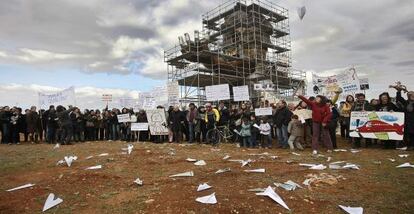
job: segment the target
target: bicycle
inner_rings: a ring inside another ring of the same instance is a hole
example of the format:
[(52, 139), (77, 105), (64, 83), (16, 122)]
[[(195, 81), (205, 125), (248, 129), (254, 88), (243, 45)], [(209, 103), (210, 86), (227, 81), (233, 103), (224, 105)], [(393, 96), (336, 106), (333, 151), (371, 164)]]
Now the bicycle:
[[(215, 145), (219, 144), (223, 140), (228, 143), (229, 139), (232, 139), (234, 135), (233, 134), (228, 127), (229, 126), (223, 125), (225, 126), (217, 126), (215, 125), (213, 129), (208, 130), (208, 131), (206, 135), (206, 139), (209, 144)], [(237, 135), (236, 136), (237, 138)]]

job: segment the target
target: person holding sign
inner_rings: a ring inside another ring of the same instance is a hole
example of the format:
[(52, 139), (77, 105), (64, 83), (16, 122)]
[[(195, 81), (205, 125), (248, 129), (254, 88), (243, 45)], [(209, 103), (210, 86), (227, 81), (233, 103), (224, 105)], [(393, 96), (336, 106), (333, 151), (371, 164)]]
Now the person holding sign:
[(405, 114), (405, 129), (406, 135), (408, 138), (408, 146), (407, 150), (414, 150), (414, 91), (409, 91), (408, 93), (406, 89), (405, 90), (407, 94), (407, 99), (404, 99), (401, 95), (401, 91), (405, 89), (403, 88), (396, 88), (397, 92), (396, 96), (397, 102), (401, 103)]
[(330, 136), (328, 126), (327, 126), (332, 117), (332, 113), (330, 108), (327, 104), (327, 98), (321, 95), (316, 96), (315, 100), (311, 101), (301, 95), (297, 96), (302, 100), (309, 106), (311, 107), (312, 111), (312, 129), (313, 127), (312, 143), (313, 155), (317, 155), (319, 146), (319, 138), (322, 134), (322, 139), (329, 152), (332, 152), (333, 147)]

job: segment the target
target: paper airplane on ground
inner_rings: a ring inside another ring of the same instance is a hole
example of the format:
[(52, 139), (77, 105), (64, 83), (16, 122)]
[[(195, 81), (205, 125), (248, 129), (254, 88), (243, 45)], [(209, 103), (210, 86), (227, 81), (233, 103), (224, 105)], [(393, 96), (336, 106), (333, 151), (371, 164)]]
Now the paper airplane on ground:
[(350, 152), (353, 153), (357, 153), (361, 152), (361, 150), (351, 149)]
[(409, 167), (414, 168), (414, 165), (407, 162), (407, 163), (402, 164), (396, 167), (397, 168), (411, 168)]
[(231, 171), (231, 169), (230, 168), (226, 168), (224, 169), (220, 169), (215, 172), (215, 174), (218, 174)]
[(346, 169), (354, 169), (359, 170), (360, 169), (357, 165), (349, 163), (348, 163), (341, 168)]
[(196, 162), (197, 160), (198, 159), (188, 158), (187, 157), (186, 161), (191, 162)]
[(252, 161), (253, 160), (249, 159), (245, 161), (244, 160), (241, 162), (242, 166), (243, 167), (250, 164)]
[(407, 147), (403, 147), (399, 148), (395, 148), (398, 150), (406, 151), (407, 149)]
[(261, 168), (263, 169), (256, 169), (248, 170), (244, 170), (245, 172), (258, 173), (264, 173), (265, 171), (265, 169)]
[(265, 153), (257, 154), (247, 154), (250, 156), (266, 156), (270, 154), (267, 152), (263, 152)]
[(86, 170), (90, 170), (101, 169), (102, 167), (102, 165), (96, 165), (98, 166), (93, 166), (86, 168)]
[(408, 154), (399, 154), (401, 155), (397, 155), (402, 158), (406, 158), (410, 155)]
[(291, 210), (290, 209), (279, 195), (269, 186), (268, 186), (265, 191), (260, 193), (256, 193), (256, 195), (264, 196), (268, 196), (269, 197), (276, 202), (285, 208), (289, 210)]
[(340, 169), (343, 168), (339, 165), (337, 164), (329, 164), (329, 169)]
[(127, 148), (128, 155), (129, 154), (131, 154), (132, 150), (134, 147), (132, 144), (129, 144)]
[(31, 187), (35, 185), (35, 184), (28, 183), (30, 184), (26, 184), (18, 187), (16, 187), (5, 191), (9, 192), (22, 189)]
[(77, 160), (77, 156), (65, 156), (64, 159), (68, 167), (70, 167), (73, 161), (76, 160)]
[(255, 192), (263, 192), (267, 189), (265, 188), (255, 188), (253, 189), (249, 189), (246, 191)]
[(206, 183), (202, 183), (204, 184), (200, 184), (197, 189), (197, 191), (201, 191), (206, 190), (211, 188), (213, 188)]
[(196, 201), (201, 203), (208, 204), (216, 204), (217, 202), (217, 200), (215, 196), (215, 193), (211, 193), (213, 194), (205, 196), (197, 198), (196, 197)]
[(318, 164), (320, 165), (313, 166), (308, 169), (319, 170), (323, 170), (327, 168), (327, 167), (322, 164)]
[(58, 143), (52, 148), (55, 149), (60, 148), (60, 144)]
[(187, 172), (181, 173), (169, 176), (170, 178), (175, 177), (190, 177), (194, 176), (194, 175), (193, 171), (189, 171)]
[(388, 160), (392, 161), (390, 162), (395, 162), (395, 159), (389, 158)]
[(297, 156), (300, 156), (301, 154), (294, 152), (290, 153)]
[(292, 191), (296, 189), (297, 187), (302, 188), (300, 185), (290, 180), (289, 180), (284, 183), (275, 183), (273, 184), (277, 187), (285, 188), (284, 189), (288, 191)]
[(223, 160), (226, 160), (230, 158), (232, 156), (226, 155), (227, 156), (223, 157)]
[(345, 149), (334, 149), (335, 152), (347, 152), (347, 150)]
[(361, 207), (352, 207), (339, 205), (340, 208), (346, 212), (350, 214), (363, 214), (363, 208)]
[(89, 159), (93, 158), (93, 156), (89, 156), (84, 159)]
[(47, 198), (42, 211), (44, 212), (45, 211), (63, 202), (64, 201), (60, 198), (56, 198), (55, 200), (55, 195), (52, 193), (51, 192)]
[(98, 155), (100, 157), (104, 156), (108, 156), (110, 154), (106, 153), (103, 153)]
[(140, 186), (144, 185), (143, 184), (143, 181), (141, 180), (139, 179), (141, 178), (138, 178), (133, 182)]
[(193, 164), (197, 166), (202, 166), (206, 165), (206, 162), (204, 160), (200, 160), (196, 162)]

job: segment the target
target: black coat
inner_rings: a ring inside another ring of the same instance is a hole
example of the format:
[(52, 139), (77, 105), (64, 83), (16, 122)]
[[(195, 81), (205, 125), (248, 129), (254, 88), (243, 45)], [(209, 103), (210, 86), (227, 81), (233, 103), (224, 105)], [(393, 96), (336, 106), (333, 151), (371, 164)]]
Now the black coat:
[(290, 121), (292, 116), (292, 112), (286, 107), (284, 107), (282, 108), (277, 110), (274, 115), (274, 124), (275, 124), (277, 128), (281, 128), (283, 124), (287, 126)]
[(184, 122), (186, 118), (185, 118), (184, 114), (180, 111), (171, 111), (169, 115), (168, 121), (171, 128), (173, 132), (177, 132), (181, 131), (182, 122)]
[[(410, 101), (406, 100), (401, 96), (401, 92), (397, 92), (397, 96), (396, 97), (397, 101), (401, 103), (402, 104), (405, 115), (405, 131), (408, 133), (414, 134), (414, 101)], [(411, 104), (411, 108), (410, 106)]]

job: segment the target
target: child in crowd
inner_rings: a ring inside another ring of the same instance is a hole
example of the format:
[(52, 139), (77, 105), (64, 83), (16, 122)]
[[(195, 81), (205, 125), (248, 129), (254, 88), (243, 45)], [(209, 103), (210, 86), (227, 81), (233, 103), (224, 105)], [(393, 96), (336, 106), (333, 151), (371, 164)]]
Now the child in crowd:
[(271, 127), (267, 120), (267, 118), (263, 118), (260, 122), (260, 127), (259, 125), (260, 130), (261, 140), (261, 144), (262, 148), (271, 148), (272, 146), (272, 145)]
[(294, 150), (294, 145), (296, 145), (296, 148), (300, 150), (303, 150), (303, 148), (301, 144), (304, 134), (304, 126), (301, 122), (298, 117), (298, 115), (293, 115), (288, 125), (288, 132), (290, 135), (289, 139), (288, 140), (288, 144), (291, 150)]
[(243, 118), (241, 126), (240, 134), (242, 139), (241, 142), (241, 147), (249, 147), (247, 146), (251, 145), (251, 124), (248, 119), (249, 118)]

